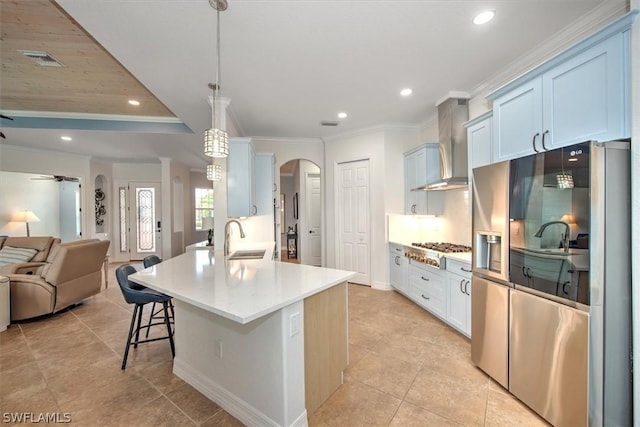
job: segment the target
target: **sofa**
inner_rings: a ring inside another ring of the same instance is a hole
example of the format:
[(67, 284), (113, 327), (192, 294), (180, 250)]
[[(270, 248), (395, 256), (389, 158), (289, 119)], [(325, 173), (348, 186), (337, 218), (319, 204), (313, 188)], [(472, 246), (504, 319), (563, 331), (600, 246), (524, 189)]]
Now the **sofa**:
[(102, 283), (102, 266), (110, 244), (109, 240), (87, 239), (56, 245), (51, 251), (44, 264), (34, 274), (8, 274), (10, 282), (11, 320), (16, 321), (54, 313), (77, 303), (100, 292)]
[(0, 274), (32, 274), (36, 272), (38, 268), (44, 265), (52, 249), (56, 247), (62, 241), (58, 238), (50, 236), (35, 236), (33, 237), (0, 237)]

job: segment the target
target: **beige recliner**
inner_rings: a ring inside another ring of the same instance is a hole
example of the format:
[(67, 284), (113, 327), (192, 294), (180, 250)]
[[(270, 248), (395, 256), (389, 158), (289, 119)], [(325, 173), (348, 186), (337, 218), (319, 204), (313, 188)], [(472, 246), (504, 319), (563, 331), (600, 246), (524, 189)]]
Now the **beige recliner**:
[(106, 240), (91, 239), (71, 242), (57, 245), (50, 253), (45, 265), (39, 268), (34, 275), (20, 274), (10, 274), (11, 310), (11, 320), (16, 321), (57, 312), (84, 299), (100, 292), (102, 281), (102, 267), (110, 242)]
[(37, 251), (33, 257), (27, 262), (17, 263), (0, 266), (0, 274), (34, 274), (40, 266), (44, 265), (52, 249), (62, 242), (60, 238), (55, 238), (51, 236), (34, 236), (32, 237), (0, 237), (0, 248), (7, 247), (35, 249)]

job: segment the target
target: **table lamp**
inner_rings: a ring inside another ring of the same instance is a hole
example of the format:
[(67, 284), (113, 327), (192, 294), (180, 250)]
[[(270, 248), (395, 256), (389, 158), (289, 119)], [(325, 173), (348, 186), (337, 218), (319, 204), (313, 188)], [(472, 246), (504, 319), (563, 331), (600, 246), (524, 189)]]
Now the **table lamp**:
[(39, 218), (31, 211), (25, 210), (24, 211), (20, 211), (14, 214), (11, 219), (12, 222), (22, 222), (26, 224), (26, 234), (28, 238), (30, 235), (29, 222), (40, 222)]
[(203, 217), (202, 220), (202, 229), (204, 230), (208, 229), (208, 241), (207, 246), (213, 246), (214, 229), (214, 218), (212, 217)]

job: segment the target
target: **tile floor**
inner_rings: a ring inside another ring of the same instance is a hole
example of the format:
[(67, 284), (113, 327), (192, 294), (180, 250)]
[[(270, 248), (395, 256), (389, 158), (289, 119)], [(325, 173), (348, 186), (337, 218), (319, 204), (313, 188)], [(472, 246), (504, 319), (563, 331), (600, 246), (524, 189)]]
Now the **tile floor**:
[[(131, 349), (126, 371), (121, 371), (120, 364), (131, 315), (131, 307), (124, 302), (113, 273), (116, 265), (112, 264), (109, 270), (109, 288), (75, 307), (45, 319), (11, 325), (7, 331), (0, 333), (0, 413), (70, 413), (73, 425), (98, 426), (238, 426), (242, 424), (190, 386), (172, 374), (172, 361), (167, 340), (143, 344), (136, 350)], [(350, 365), (345, 374), (345, 382), (309, 419), (309, 425), (318, 427), (367, 426), (541, 426), (548, 425), (470, 363), (470, 342), (399, 294), (351, 284), (349, 288)]]

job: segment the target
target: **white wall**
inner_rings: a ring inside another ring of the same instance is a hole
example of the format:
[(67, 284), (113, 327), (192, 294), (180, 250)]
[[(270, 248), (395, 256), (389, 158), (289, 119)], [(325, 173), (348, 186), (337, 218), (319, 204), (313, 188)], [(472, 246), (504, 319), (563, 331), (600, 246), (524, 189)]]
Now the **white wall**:
[(60, 183), (50, 180), (32, 180), (40, 175), (0, 171), (0, 235), (19, 236), (26, 236), (26, 227), (24, 223), (10, 222), (12, 215), (20, 211), (28, 210), (33, 212), (41, 221), (29, 224), (31, 236), (49, 236), (60, 237)]
[(93, 193), (92, 185), (86, 185), (90, 182), (90, 159), (84, 156), (40, 150), (28, 149), (2, 144), (0, 148), (0, 171), (31, 173), (37, 175), (62, 175), (80, 178), (81, 187), (82, 223), (82, 235), (87, 236), (91, 234), (90, 224), (92, 220), (94, 205)]

